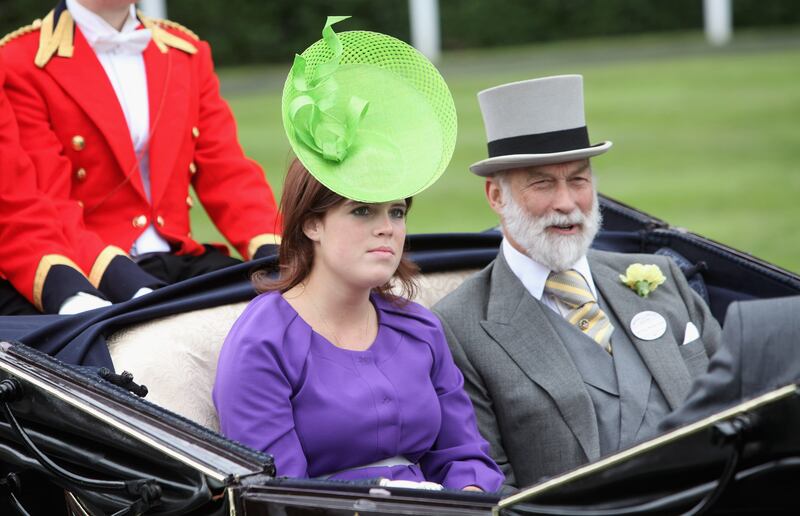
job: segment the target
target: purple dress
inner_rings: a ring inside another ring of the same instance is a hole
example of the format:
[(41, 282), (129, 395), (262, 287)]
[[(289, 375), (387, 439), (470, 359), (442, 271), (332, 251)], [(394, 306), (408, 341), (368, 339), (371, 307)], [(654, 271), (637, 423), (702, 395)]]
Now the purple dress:
[[(278, 476), (313, 477), (334, 474), (329, 478), (348, 479), (383, 477), (399, 480), (434, 481), (454, 490), (473, 485), (495, 492), (502, 485), (503, 475), (488, 454), (488, 445), (478, 432), (471, 402), (463, 390), (463, 378), (453, 361), (438, 319), (429, 311), (413, 302), (399, 308), (376, 294), (371, 297), (380, 321), (377, 336), (369, 350), (359, 351), (340, 349), (313, 330), (276, 291), (257, 296), (246, 308), (227, 337), (220, 354), (213, 396), (223, 435), (274, 455)], [(362, 466), (396, 456), (403, 456), (413, 464), (363, 468)]]

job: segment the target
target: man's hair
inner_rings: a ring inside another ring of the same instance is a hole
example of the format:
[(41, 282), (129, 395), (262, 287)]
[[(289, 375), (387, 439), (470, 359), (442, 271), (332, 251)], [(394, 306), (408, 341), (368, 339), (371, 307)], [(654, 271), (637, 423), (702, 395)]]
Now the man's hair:
[[(258, 293), (275, 290), (285, 292), (305, 280), (312, 270), (314, 255), (313, 242), (304, 234), (303, 227), (307, 221), (314, 219), (322, 219), (329, 210), (347, 201), (345, 197), (340, 196), (323, 185), (312, 176), (299, 160), (295, 158), (287, 171), (280, 203), (280, 210), (283, 216), (283, 232), (279, 252), (280, 277), (276, 278), (271, 277), (266, 269), (261, 269), (252, 273), (251, 280)], [(374, 290), (387, 299), (397, 299), (391, 292), (393, 280), (398, 281), (402, 298), (411, 299), (416, 293), (417, 287), (413, 279), (419, 268), (403, 255), (399, 265), (390, 281)], [(412, 198), (406, 198), (407, 209), (411, 208)]]

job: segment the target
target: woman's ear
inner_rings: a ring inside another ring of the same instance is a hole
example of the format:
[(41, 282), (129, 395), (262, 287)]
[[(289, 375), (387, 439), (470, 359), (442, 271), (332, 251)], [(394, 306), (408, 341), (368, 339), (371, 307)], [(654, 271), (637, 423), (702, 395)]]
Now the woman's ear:
[(314, 242), (319, 241), (320, 237), (321, 221), (318, 217), (313, 217), (306, 220), (303, 224), (302, 228), (305, 235), (308, 239)]

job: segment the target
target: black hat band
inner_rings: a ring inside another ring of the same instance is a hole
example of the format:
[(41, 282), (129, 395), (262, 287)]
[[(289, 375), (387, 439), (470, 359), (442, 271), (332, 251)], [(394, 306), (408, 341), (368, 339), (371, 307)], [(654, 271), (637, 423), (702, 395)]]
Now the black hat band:
[(517, 136), (488, 142), (488, 154), (490, 158), (501, 156), (527, 154), (548, 154), (588, 148), (590, 147), (587, 126), (543, 133)]

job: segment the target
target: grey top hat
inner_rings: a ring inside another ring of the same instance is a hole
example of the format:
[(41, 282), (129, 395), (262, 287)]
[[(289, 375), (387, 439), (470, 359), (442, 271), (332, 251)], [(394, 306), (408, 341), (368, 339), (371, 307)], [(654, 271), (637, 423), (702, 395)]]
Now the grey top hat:
[(612, 146), (610, 140), (590, 146), (585, 120), (583, 97), (583, 79), (581, 75), (563, 75), (517, 82), (498, 86), (479, 92), (478, 97), (487, 136), (489, 157), (470, 166), (471, 171), (480, 176), (488, 176), (499, 171), (534, 165), (558, 163), (582, 159), (602, 154)]

